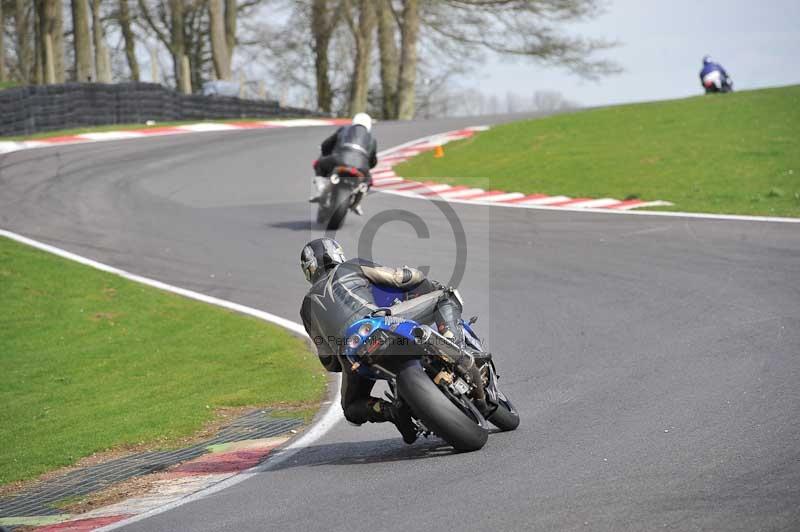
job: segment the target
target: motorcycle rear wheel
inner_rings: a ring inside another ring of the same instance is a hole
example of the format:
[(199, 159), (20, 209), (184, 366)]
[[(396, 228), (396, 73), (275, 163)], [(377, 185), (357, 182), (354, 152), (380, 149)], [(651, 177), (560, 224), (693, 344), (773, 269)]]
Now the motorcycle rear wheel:
[(350, 199), (351, 191), (345, 187), (342, 186), (336, 187), (332, 193), (331, 204), (331, 214), (327, 224), (327, 230), (338, 230), (343, 223), (350, 205)]
[(447, 398), (420, 366), (412, 366), (402, 370), (397, 376), (397, 393), (409, 406), (416, 417), (422, 421), (424, 425), (459, 451), (467, 452), (479, 450), (486, 444), (489, 432), (469, 417)]

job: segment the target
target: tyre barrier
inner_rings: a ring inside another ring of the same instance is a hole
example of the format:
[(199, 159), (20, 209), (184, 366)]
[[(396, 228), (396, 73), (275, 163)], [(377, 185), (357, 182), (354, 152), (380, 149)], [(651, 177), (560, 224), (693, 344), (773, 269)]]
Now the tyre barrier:
[(73, 83), (54, 85), (34, 85), (0, 90), (0, 136), (23, 135), (87, 126), (118, 124), (143, 123), (150, 120), (158, 122), (172, 121), (243, 118), (275, 118), (312, 116), (312, 112), (305, 109), (281, 107), (277, 101), (247, 100), (233, 97), (185, 95), (155, 83), (130, 82), (115, 84), (87, 83)]

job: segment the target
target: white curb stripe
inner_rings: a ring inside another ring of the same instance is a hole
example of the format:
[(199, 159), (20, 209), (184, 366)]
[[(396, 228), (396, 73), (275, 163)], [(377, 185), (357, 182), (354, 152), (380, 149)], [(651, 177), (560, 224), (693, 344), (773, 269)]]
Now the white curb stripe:
[(144, 137), (145, 134), (133, 131), (111, 131), (109, 132), (103, 132), (87, 133), (76, 135), (79, 138), (94, 141), (117, 140)]
[(606, 207), (619, 204), (620, 200), (609, 198), (603, 198), (597, 199), (589, 200), (581, 202), (577, 202), (569, 205), (569, 207), (574, 208), (593, 208)]
[(175, 126), (179, 130), (194, 132), (228, 131), (242, 129), (232, 125), (221, 123), (198, 123), (194, 124)]
[(485, 192), (485, 190), (478, 188), (473, 188), (469, 189), (465, 189), (454, 191), (441, 193), (437, 196), (444, 198), (457, 198), (463, 196), (469, 196)]
[(404, 181), (404, 179), (399, 177), (388, 177), (384, 178), (374, 178), (373, 181), (375, 185), (382, 185), (385, 183), (390, 183), (394, 182), (398, 183)]
[(674, 204), (664, 201), (651, 201), (649, 202), (644, 202), (634, 205), (630, 205), (618, 207), (619, 210), (626, 210), (643, 207), (654, 206), (670, 206)]
[(550, 197), (532, 199), (518, 203), (521, 205), (545, 205), (553, 203), (557, 203), (570, 200), (572, 198), (565, 196), (548, 196)]
[(497, 202), (510, 200), (524, 197), (526, 194), (515, 192), (513, 193), (499, 194), (497, 195), (484, 197), (479, 199), (489, 202)]
[(183, 125), (157, 125), (152, 130), (143, 125), (141, 130), (126, 130), (65, 135), (60, 135), (61, 139), (56, 142), (51, 142), (46, 139), (25, 141), (0, 141), (0, 155), (23, 150), (43, 147), (62, 146), (83, 143), (146, 138), (158, 136), (180, 135), (190, 133), (255, 130), (260, 129), (323, 126), (337, 126), (342, 121), (335, 119), (294, 119), (292, 120), (253, 121), (241, 125), (234, 123), (212, 122), (205, 122)]
[(323, 119), (293, 119), (291, 120), (286, 120), (264, 121), (263, 123), (267, 125), (273, 125), (283, 127), (304, 127), (315, 126), (336, 125), (331, 123), (331, 121)]

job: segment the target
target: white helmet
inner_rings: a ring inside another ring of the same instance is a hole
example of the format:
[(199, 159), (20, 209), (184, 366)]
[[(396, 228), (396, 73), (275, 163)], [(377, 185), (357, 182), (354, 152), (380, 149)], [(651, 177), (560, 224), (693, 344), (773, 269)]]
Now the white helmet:
[(372, 123), (372, 118), (366, 113), (357, 113), (354, 117), (352, 123), (354, 125), (360, 125), (366, 127), (367, 131), (371, 131)]

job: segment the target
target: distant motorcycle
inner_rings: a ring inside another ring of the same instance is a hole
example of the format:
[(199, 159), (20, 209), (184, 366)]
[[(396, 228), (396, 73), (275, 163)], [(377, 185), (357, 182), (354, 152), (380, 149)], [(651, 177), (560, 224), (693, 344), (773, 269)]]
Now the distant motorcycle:
[(324, 224), (328, 230), (336, 230), (341, 227), (349, 209), (361, 199), (368, 189), (366, 176), (356, 168), (341, 166), (335, 168), (332, 174), (328, 177), (315, 177), (319, 193), (317, 217), (317, 223)]
[(713, 93), (726, 93), (733, 92), (733, 81), (729, 76), (725, 76), (722, 72), (715, 70), (703, 76), (703, 84), (706, 94)]
[[(408, 405), (420, 435), (436, 434), (459, 451), (474, 451), (483, 447), (488, 440), (489, 422), (504, 431), (516, 430), (520, 421), (517, 411), (509, 399), (498, 388), (498, 377), (491, 354), (484, 349), (472, 326), (477, 319), (461, 320), (466, 346), (462, 348), (450, 341), (428, 325), (419, 322), (414, 318), (429, 315), (441, 297), (451, 294), (460, 300), (457, 289), (438, 290), (407, 301), (392, 300), (396, 294), (376, 286), (373, 290), (376, 304), (387, 304), (348, 327), (345, 338), (344, 355), (351, 367), (343, 370), (356, 372), (365, 378), (387, 381), (390, 389), (386, 397), (398, 406)], [(465, 370), (462, 363), (465, 354), (471, 355), (475, 362)]]

